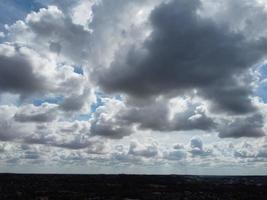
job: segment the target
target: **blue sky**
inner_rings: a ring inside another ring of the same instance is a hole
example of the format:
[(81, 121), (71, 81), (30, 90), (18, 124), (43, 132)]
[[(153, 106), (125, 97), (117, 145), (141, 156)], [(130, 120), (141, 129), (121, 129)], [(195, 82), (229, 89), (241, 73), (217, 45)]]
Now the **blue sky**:
[(18, 20), (24, 19), (29, 12), (34, 11), (38, 11), (40, 8), (44, 7), (43, 5), (39, 3), (34, 0), (4, 0), (0, 2), (0, 11), (1, 15), (0, 20), (0, 30), (4, 31), (4, 25), (6, 24), (10, 24), (14, 23)]

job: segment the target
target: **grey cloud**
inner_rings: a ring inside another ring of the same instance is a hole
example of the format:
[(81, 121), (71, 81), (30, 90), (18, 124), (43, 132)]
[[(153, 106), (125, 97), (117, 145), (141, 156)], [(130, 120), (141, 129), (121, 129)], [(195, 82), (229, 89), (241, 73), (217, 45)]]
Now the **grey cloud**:
[(37, 133), (39, 134), (30, 134), (30, 135), (23, 138), (23, 143), (30, 144), (41, 144), (50, 145), (55, 143), (55, 137), (48, 134), (43, 134), (39, 132)]
[(57, 53), (59, 55), (61, 51), (61, 46), (59, 42), (50, 42), (49, 48), (51, 52)]
[(240, 162), (245, 162), (243, 161), (252, 162), (266, 162), (267, 156), (267, 150), (266, 145), (261, 145), (263, 144), (259, 143), (256, 145), (245, 142), (243, 145), (238, 148), (235, 148), (233, 155), (234, 157), (239, 159)]
[(20, 131), (14, 127), (14, 125), (11, 121), (7, 121), (1, 120), (0, 123), (0, 140), (3, 141), (11, 141), (15, 139), (20, 137), (22, 135)]
[(134, 46), (130, 47), (126, 56), (124, 56), (126, 49), (118, 53), (110, 67), (99, 74), (99, 82), (107, 91), (118, 92), (124, 92), (131, 95), (143, 98), (155, 95), (166, 94), (176, 91), (179, 94), (195, 89), (198, 89), (198, 94), (213, 102), (213, 109), (233, 114), (243, 114), (256, 111), (248, 96), (252, 95), (252, 88), (245, 83), (243, 84), (235, 77), (242, 77), (252, 65), (264, 58), (267, 47), (267, 41), (265, 37), (258, 40), (249, 39), (241, 32), (237, 33), (229, 30), (227, 26), (220, 26), (210, 20), (197, 15), (197, 11), (201, 5), (200, 1), (196, 0), (174, 0), (169, 3), (164, 3), (154, 9), (150, 15), (150, 19), (153, 30), (150, 36), (144, 43), (141, 48)]
[(28, 16), (26, 21), (28, 27), (31, 32), (35, 34), (35, 38), (32, 39), (33, 46), (37, 45), (33, 43), (39, 43), (44, 46), (48, 43), (50, 43), (49, 48), (53, 51), (62, 55), (68, 60), (69, 59), (75, 62), (75, 64), (82, 63), (87, 59), (88, 53), (90, 46), (91, 35), (89, 31), (84, 29), (83, 25), (74, 24), (72, 20), (69, 16), (64, 14), (56, 7), (48, 7), (48, 10), (42, 10), (38, 13), (38, 17), (34, 16)]
[(164, 157), (165, 159), (175, 161), (181, 160), (185, 159), (187, 155), (186, 156), (186, 151), (182, 150), (175, 150), (171, 151), (165, 154)]
[(173, 149), (177, 149), (176, 150), (180, 149), (184, 149), (184, 146), (180, 144), (175, 144), (173, 147)]
[(261, 149), (260, 150), (257, 155), (257, 157), (266, 158), (267, 158), (267, 147), (265, 147)]
[(117, 162), (127, 164), (139, 164), (143, 165), (144, 164), (141, 157), (133, 156), (130, 155), (126, 153), (120, 153), (116, 152), (118, 153), (113, 153), (111, 157), (112, 162), (117, 163)]
[(205, 112), (200, 109), (196, 109), (198, 105), (192, 104), (188, 105), (188, 108), (183, 112), (176, 112), (171, 120), (169, 117), (172, 108), (168, 108), (169, 101), (166, 99), (162, 99), (158, 101), (153, 101), (146, 103), (142, 105), (138, 103), (137, 104), (126, 102), (126, 106), (119, 108), (113, 107), (114, 110), (118, 109), (118, 111), (111, 116), (105, 117), (113, 112), (109, 111), (105, 106), (103, 106), (95, 112), (91, 121), (91, 134), (94, 135), (102, 135), (100, 136), (116, 139), (121, 139), (122, 137), (130, 135), (133, 131), (133, 127), (135, 126), (139, 129), (161, 131), (167, 132), (170, 131), (193, 130), (212, 130), (216, 129), (216, 124), (211, 118), (207, 116)]
[(166, 152), (164, 152), (163, 157), (165, 159), (172, 161), (178, 161), (186, 159), (187, 155), (187, 151), (183, 145), (179, 144), (175, 144), (172, 149)]
[(130, 123), (135, 123), (139, 124), (139, 129), (150, 129), (160, 131), (170, 131), (193, 130), (195, 129), (200, 130), (211, 130), (216, 128), (216, 123), (211, 118), (207, 116), (205, 112), (197, 108), (200, 105), (188, 102), (188, 106), (185, 111), (179, 112), (174, 112), (174, 116), (170, 119), (170, 114), (173, 110), (173, 108), (169, 107), (169, 99), (161, 99), (157, 101), (150, 101), (146, 104), (142, 105), (129, 104), (127, 109), (119, 113), (119, 118), (126, 120)]
[(24, 157), (22, 158), (26, 159), (35, 160), (40, 158), (40, 156), (38, 152), (34, 151), (25, 151), (24, 153)]
[(66, 11), (70, 11), (70, 9), (74, 7), (78, 2), (81, 2), (78, 0), (79, 1), (75, 0), (69, 0), (65, 1), (57, 0), (50, 0), (50, 4), (52, 3), (54, 5), (58, 6), (61, 10)]
[(136, 156), (140, 156), (148, 158), (157, 156), (158, 152), (158, 150), (156, 146), (148, 146), (142, 149), (138, 149), (138, 145), (135, 143), (131, 143), (130, 146), (128, 154)]
[(155, 159), (158, 158), (159, 152), (159, 150), (157, 146), (155, 145), (142, 145), (138, 143), (134, 142), (131, 142), (128, 151), (124, 151), (124, 150), (123, 146), (118, 146), (117, 145), (116, 150), (118, 150), (111, 154), (111, 161), (115, 163), (119, 162), (120, 163), (129, 164), (133, 164), (144, 165), (146, 160), (149, 160), (149, 163)]
[(163, 131), (168, 129), (168, 112), (167, 103), (163, 102), (151, 102), (151, 104), (142, 106), (134, 106), (128, 105), (128, 109), (127, 107), (126, 109), (121, 111), (117, 117), (120, 119), (123, 119), (127, 121), (127, 123), (131, 124), (135, 123), (139, 124), (139, 128), (143, 129), (147, 129), (158, 130)]
[(144, 129), (149, 129), (161, 131), (169, 131), (192, 130), (197, 129), (200, 130), (213, 130), (216, 126), (214, 121), (210, 118), (203, 112), (197, 111), (195, 105), (191, 105), (192, 107), (187, 109), (185, 112), (176, 113), (173, 118), (174, 119), (169, 119), (169, 110), (167, 106), (167, 102), (162, 101), (164, 102), (154, 103), (150, 105), (139, 107), (134, 107), (130, 108), (124, 112), (120, 112), (122, 118), (129, 121), (129, 123), (136, 123), (140, 124), (139, 128)]
[(64, 101), (60, 106), (61, 109), (68, 112), (69, 111), (78, 111), (82, 109), (87, 102), (86, 102), (90, 96), (90, 90), (88, 89), (86, 89), (82, 94), (78, 95), (74, 95), (64, 99)]
[(193, 138), (193, 140), (192, 138), (190, 142), (191, 148), (198, 148), (199, 150), (203, 150), (203, 143), (201, 139), (199, 138)]
[(31, 122), (42, 123), (51, 122), (55, 120), (55, 113), (51, 112), (46, 112), (48, 113), (29, 114), (22, 114), (24, 113), (15, 114), (14, 119), (15, 121), (22, 122)]
[(113, 139), (120, 139), (126, 136), (129, 136), (132, 132), (132, 127), (128, 126), (128, 125), (123, 123), (121, 124), (117, 121), (118, 122), (107, 121), (105, 122), (100, 119), (96, 119), (92, 121), (91, 128), (90, 130), (92, 135), (97, 135)]
[(225, 138), (228, 137), (238, 138), (241, 137), (260, 137), (265, 136), (265, 133), (263, 129), (264, 121), (263, 116), (260, 114), (255, 114), (253, 115), (248, 117), (238, 118), (229, 124), (227, 124), (221, 128), (220, 127), (219, 133), (219, 137)]
[[(28, 60), (26, 55), (21, 52), (19, 47), (15, 47), (11, 45), (7, 44), (2, 44), (0, 47), (0, 91), (17, 93), (23, 96), (27, 94), (39, 93), (45, 90), (46, 86), (44, 81), (42, 77), (39, 77), (34, 73), (32, 64), (30, 60)], [(7, 50), (4, 49), (7, 48)]]
[(207, 116), (203, 111), (196, 111), (196, 107), (195, 109), (194, 107), (189, 109), (186, 112), (182, 113), (177, 113), (172, 121), (174, 122), (173, 128), (171, 129), (176, 130), (195, 130), (193, 129), (200, 130), (205, 130), (207, 131), (212, 130), (216, 128), (216, 124), (212, 118)]
[(75, 150), (88, 148), (87, 149), (89, 150), (86, 152), (92, 153), (90, 154), (94, 153), (99, 154), (103, 152), (104, 148), (104, 146), (102, 142), (91, 141), (87, 140), (81, 140), (81, 138), (80, 137), (76, 137), (75, 139), (69, 142), (67, 142), (55, 144), (53, 145), (55, 146), (63, 148), (71, 149)]
[(192, 138), (190, 142), (191, 149), (190, 152), (193, 156), (207, 156), (212, 154), (212, 151), (209, 149), (204, 149), (203, 143), (201, 139), (199, 138)]
[(117, 101), (112, 101), (112, 100), (105, 103), (104, 106), (100, 106), (94, 113), (92, 119), (90, 120), (91, 126), (90, 131), (92, 136), (93, 135), (97, 135), (113, 139), (120, 139), (133, 133), (133, 127), (131, 123), (125, 119), (123, 118), (118, 117), (119, 113), (123, 108), (123, 106)]
[(74, 150), (85, 149), (87, 149), (87, 152), (91, 154), (101, 154), (104, 150), (105, 147), (103, 142), (91, 139), (86, 136), (82, 135), (79, 135), (73, 136), (69, 139), (64, 139), (64, 135), (61, 136), (61, 138), (58, 138), (54, 135), (38, 133), (38, 134), (29, 135), (29, 136), (23, 138), (23, 142), (27, 144), (38, 144), (51, 146)]
[(75, 132), (78, 128), (79, 127), (77, 123), (73, 124), (72, 126), (68, 127), (61, 128), (60, 131), (66, 133), (71, 133)]

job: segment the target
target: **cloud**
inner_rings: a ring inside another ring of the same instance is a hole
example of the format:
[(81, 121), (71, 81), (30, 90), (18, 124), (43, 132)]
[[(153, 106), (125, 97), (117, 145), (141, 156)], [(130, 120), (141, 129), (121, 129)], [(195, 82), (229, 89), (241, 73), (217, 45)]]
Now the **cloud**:
[(42, 103), (41, 107), (36, 107), (32, 105), (23, 106), (21, 107), (19, 112), (14, 115), (14, 120), (18, 122), (30, 122), (43, 123), (55, 121), (56, 117), (55, 105), (43, 104)]
[(82, 25), (74, 24), (72, 20), (69, 16), (64, 14), (58, 7), (54, 6), (48, 6), (48, 8), (42, 8), (37, 12), (33, 12), (27, 15), (25, 21), (18, 21), (14, 24), (6, 28), (9, 32), (9, 39), (13, 42), (22, 43), (26, 45), (29, 45), (37, 51), (47, 54), (51, 51), (58, 54), (63, 59), (69, 62), (73, 62), (75, 64), (84, 64), (86, 61), (90, 47), (90, 43), (91, 37), (90, 31), (85, 29)]
[(187, 155), (187, 151), (184, 147), (184, 146), (180, 144), (177, 144), (172, 147), (174, 148), (168, 151), (164, 152), (163, 157), (165, 159), (172, 161), (181, 161), (186, 159)]
[(11, 92), (20, 94), (24, 95), (34, 93), (39, 93), (46, 90), (46, 85), (45, 81), (43, 77), (36, 74), (34, 67), (34, 61), (31, 57), (36, 55), (35, 59), (41, 63), (39, 64), (43, 63), (41, 58), (34, 52), (27, 48), (19, 47), (14, 46), (9, 44), (0, 44), (0, 86), (0, 90), (6, 92)]
[(201, 139), (199, 138), (192, 138), (190, 142), (191, 148), (195, 149), (196, 148), (200, 150), (203, 150), (203, 143)]
[(212, 154), (212, 151), (209, 149), (204, 149), (203, 143), (201, 138), (199, 138), (195, 137), (190, 140), (190, 144), (191, 148), (190, 153), (194, 156), (207, 156)]
[(116, 116), (124, 106), (123, 102), (117, 101), (119, 100), (110, 99), (106, 99), (105, 102), (104, 106), (99, 107), (95, 112), (94, 111), (93, 118), (89, 121), (91, 122), (91, 126), (90, 130), (92, 135), (98, 135), (109, 138), (116, 139), (120, 139), (131, 134), (133, 132), (133, 128), (130, 123), (126, 120), (116, 117)]
[[(140, 129), (149, 129), (161, 131), (170, 131), (193, 130), (197, 129), (200, 130), (213, 130), (216, 126), (215, 122), (209, 117), (206, 115), (205, 111), (201, 109), (201, 105), (192, 103), (187, 98), (186, 103), (184, 110), (179, 107), (179, 100), (179, 99), (164, 99), (159, 98), (154, 101), (150, 101), (148, 104), (140, 106), (136, 105), (127, 104), (127, 110), (121, 113), (121, 118), (125, 119), (132, 123), (138, 123)], [(176, 109), (175, 106), (179, 108)]]
[(22, 138), (22, 143), (33, 144), (37, 144), (46, 145), (63, 148), (76, 150), (81, 149), (88, 149), (91, 153), (96, 152), (100, 153), (104, 150), (104, 146), (102, 142), (90, 137), (87, 133), (88, 129), (88, 124), (85, 122), (76, 121), (72, 122), (61, 121), (63, 122), (56, 121), (56, 122), (44, 124), (35, 127), (35, 132), (34, 132)]
[(34, 131), (34, 125), (30, 124), (27, 125), (29, 126), (23, 126), (22, 124), (14, 122), (13, 118), (18, 109), (16, 106), (11, 106), (3, 105), (1, 106), (0, 107), (0, 141), (13, 141), (18, 140), (26, 136), (32, 132)]
[(232, 114), (245, 114), (255, 111), (255, 107), (253, 106), (249, 97), (252, 95), (252, 88), (248, 86), (244, 81), (244, 77), (248, 76), (247, 72), (250, 67), (264, 58), (266, 49), (266, 38), (262, 38), (258, 40), (248, 39), (244, 33), (231, 31), (227, 26), (219, 26), (211, 20), (200, 17), (197, 12), (201, 5), (200, 1), (196, 0), (184, 1), (177, 1), (175, 0), (168, 3), (163, 3), (154, 9), (151, 13), (149, 18), (152, 28), (152, 32), (143, 44), (130, 46), (128, 50), (118, 51), (114, 60), (109, 68), (104, 70), (99, 73), (99, 84), (108, 91), (117, 92), (123, 92), (130, 95), (145, 98), (152, 96), (165, 95), (172, 93), (183, 94), (194, 89), (198, 90), (198, 94), (213, 103), (212, 109), (217, 112), (226, 112)]
[(91, 134), (116, 139), (120, 139), (133, 133), (135, 129), (142, 130), (151, 130), (167, 132), (173, 131), (192, 130), (212, 130), (216, 129), (216, 124), (211, 118), (206, 115), (203, 105), (193, 103), (188, 99), (184, 100), (186, 105), (182, 110), (179, 106), (180, 98), (168, 100), (164, 98), (160, 98), (147, 102), (141, 103), (136, 100), (130, 99), (124, 101), (110, 98), (102, 98), (103, 106), (98, 107), (91, 120)]
[(130, 146), (128, 154), (136, 156), (141, 156), (147, 158), (153, 157), (157, 156), (158, 152), (157, 146), (153, 145), (149, 146), (145, 146), (145, 147), (135, 142), (132, 142), (130, 145)]
[(226, 137), (231, 137), (235, 138), (244, 137), (260, 137), (265, 136), (265, 133), (263, 129), (264, 122), (263, 120), (263, 116), (260, 114), (254, 114), (254, 115), (243, 118), (238, 118), (232, 122), (229, 123), (222, 127), (220, 131), (219, 129), (219, 137), (225, 138)]
[(68, 112), (79, 111), (87, 114), (90, 109), (90, 104), (94, 102), (95, 102), (94, 93), (93, 95), (93, 90), (87, 89), (86, 89), (81, 93), (83, 94), (76, 94), (64, 99), (64, 101), (60, 106), (61, 109)]

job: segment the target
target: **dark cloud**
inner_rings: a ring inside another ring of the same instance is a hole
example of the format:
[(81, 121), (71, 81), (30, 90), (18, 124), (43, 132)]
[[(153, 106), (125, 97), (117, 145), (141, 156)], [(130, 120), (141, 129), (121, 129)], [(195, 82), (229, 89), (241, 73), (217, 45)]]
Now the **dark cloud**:
[(0, 91), (16, 93), (24, 95), (35, 93), (43, 91), (46, 87), (43, 79), (35, 74), (33, 69), (33, 65), (29, 59), (28, 60), (26, 55), (22, 52), (19, 47), (15, 47), (11, 45), (5, 44), (0, 45)]
[(61, 51), (61, 47), (62, 48), (59, 42), (50, 42), (49, 48), (51, 52), (57, 53), (59, 55)]
[(242, 82), (242, 76), (245, 76), (249, 68), (263, 58), (267, 47), (267, 42), (266, 38), (255, 40), (249, 39), (241, 32), (233, 32), (226, 26), (220, 26), (211, 20), (206, 18), (202, 18), (197, 14), (197, 10), (201, 8), (201, 3), (197, 0), (174, 0), (168, 3), (164, 3), (155, 8), (150, 15), (150, 20), (152, 27), (152, 33), (141, 47), (135, 46), (130, 47), (125, 57), (125, 47), (122, 52), (118, 52), (112, 65), (99, 75), (99, 82), (107, 91), (120, 92), (124, 92), (133, 96), (144, 98), (155, 95), (168, 94), (175, 91), (179, 94), (195, 89), (197, 89), (199, 95), (209, 100), (213, 103), (213, 110), (226, 112), (233, 114), (243, 114), (256, 111), (249, 98), (252, 93), (252, 88), (246, 83)]
[(99, 106), (101, 107), (97, 108), (93, 115), (91, 120), (90, 121), (91, 126), (90, 131), (92, 135), (97, 135), (113, 139), (120, 139), (133, 133), (133, 128), (131, 124), (126, 119), (119, 117), (119, 113), (124, 109), (123, 103), (119, 101), (109, 99), (105, 102), (104, 106)]
[(256, 114), (251, 116), (243, 118), (238, 118), (236, 119), (232, 122), (222, 127), (220, 131), (219, 129), (219, 137), (225, 138), (228, 137), (238, 138), (241, 137), (260, 137), (265, 136), (265, 133), (263, 129), (264, 121), (263, 116), (259, 114)]
[(127, 120), (130, 124), (135, 123), (139, 124), (139, 128), (144, 129), (149, 129), (161, 131), (169, 131), (192, 130), (197, 129), (200, 130), (213, 130), (216, 126), (215, 122), (202, 111), (196, 109), (196, 105), (191, 104), (188, 109), (183, 112), (178, 112), (174, 114), (173, 119), (169, 119), (170, 112), (173, 108), (168, 108), (168, 100), (163, 100), (159, 102), (155, 102), (145, 106), (138, 106), (132, 107), (128, 105), (128, 109), (120, 113), (122, 119)]
[(22, 135), (21, 131), (15, 127), (14, 128), (14, 124), (10, 121), (1, 120), (0, 123), (0, 140), (3, 141), (11, 141), (18, 138)]
[(71, 138), (66, 139), (63, 135), (62, 138), (58, 138), (53, 135), (48, 134), (36, 133), (23, 138), (23, 142), (27, 144), (37, 144), (46, 145), (68, 149), (75, 150), (83, 149), (87, 149), (87, 152), (91, 154), (101, 154), (103, 151), (105, 147), (103, 141), (93, 140), (84, 135), (79, 135), (73, 136), (72, 134)]
[(22, 114), (24, 113), (15, 114), (14, 119), (15, 121), (22, 122), (32, 122), (41, 123), (52, 122), (55, 118), (55, 113), (51, 112), (46, 112), (48, 113), (44, 113), (32, 114), (33, 115), (29, 114)]
[(82, 109), (87, 102), (85, 101), (88, 101), (88, 97), (90, 96), (90, 91), (89, 89), (85, 91), (82, 94), (78, 95), (74, 95), (64, 99), (64, 101), (60, 106), (61, 109), (68, 112), (74, 111), (78, 111)]
[[(148, 103), (141, 105), (139, 101), (136, 105), (132, 102), (125, 105), (121, 102), (117, 100), (111, 100), (112, 104), (112, 107), (109, 106), (110, 102), (96, 110), (91, 121), (91, 135), (99, 135), (110, 138), (115, 139), (120, 139), (133, 133), (133, 128), (136, 124), (138, 129), (147, 130), (151, 130), (168, 132), (171, 131), (194, 130), (212, 130), (216, 129), (216, 124), (212, 118), (208, 117), (203, 110), (197, 108), (198, 104), (189, 103), (188, 108), (181, 112), (174, 112), (173, 116), (174, 117), (170, 118), (170, 113), (174, 110), (171, 108), (169, 108), (169, 99), (161, 99), (157, 101), (152, 101)], [(122, 104), (125, 106), (119, 106), (115, 104)]]
[(100, 118), (97, 118), (92, 121), (90, 130), (92, 135), (97, 135), (113, 139), (120, 139), (133, 133), (132, 127), (127, 124), (124, 123), (126, 122), (120, 122), (116, 120), (117, 121), (110, 120), (106, 121)]
[(104, 144), (102, 142), (98, 141), (91, 141), (83, 139), (81, 138), (83, 137), (78, 136), (73, 140), (69, 142), (59, 143), (54, 144), (54, 146), (60, 147), (63, 148), (71, 149), (75, 150), (88, 148), (88, 152), (93, 153), (100, 154), (104, 149)]

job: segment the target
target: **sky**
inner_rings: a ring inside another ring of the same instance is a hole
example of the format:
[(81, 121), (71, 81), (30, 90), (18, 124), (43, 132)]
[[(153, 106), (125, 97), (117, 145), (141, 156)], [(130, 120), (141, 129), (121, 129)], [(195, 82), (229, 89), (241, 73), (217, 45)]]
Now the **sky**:
[(0, 172), (27, 173), (64, 173), (93, 174), (97, 173), (164, 174), (239, 175), (267, 175), (267, 123), (267, 0), (259, 0), (96, 0), (1, 0), (0, 5)]

